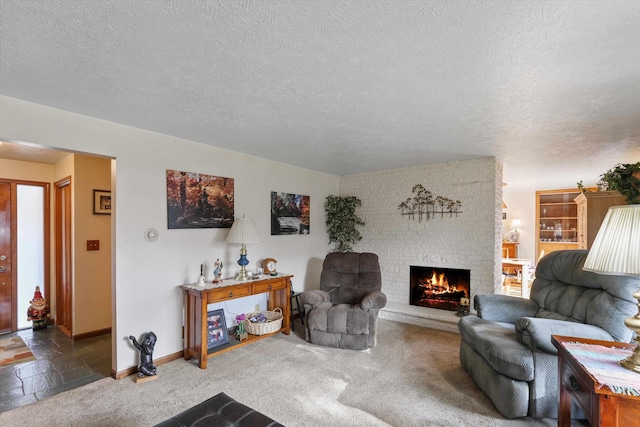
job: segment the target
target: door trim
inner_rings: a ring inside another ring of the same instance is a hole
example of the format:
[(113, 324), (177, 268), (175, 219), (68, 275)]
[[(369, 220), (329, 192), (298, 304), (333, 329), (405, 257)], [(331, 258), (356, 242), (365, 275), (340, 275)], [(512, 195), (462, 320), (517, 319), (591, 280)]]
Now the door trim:
[[(73, 315), (72, 306), (73, 292), (72, 279), (73, 281), (72, 260), (73, 254), (71, 246), (72, 242), (72, 217), (71, 204), (72, 190), (71, 186), (72, 180), (70, 175), (54, 183), (56, 192), (55, 203), (55, 212), (56, 216), (55, 225), (55, 256), (56, 278), (56, 297), (55, 322), (63, 332), (72, 337), (73, 321)], [(65, 199), (64, 211), (66, 215), (62, 216), (63, 207), (60, 195), (63, 187), (69, 187), (69, 195)], [(70, 287), (66, 293), (63, 284), (64, 280), (68, 283)], [(62, 235), (64, 222), (64, 230), (68, 231), (64, 236)], [(62, 239), (65, 238), (64, 245)]]

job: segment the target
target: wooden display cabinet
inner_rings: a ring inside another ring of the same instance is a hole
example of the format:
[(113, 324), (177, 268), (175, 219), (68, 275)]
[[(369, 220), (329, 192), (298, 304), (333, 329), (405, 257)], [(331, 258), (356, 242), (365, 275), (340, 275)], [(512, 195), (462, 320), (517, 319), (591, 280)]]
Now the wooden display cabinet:
[(610, 206), (626, 205), (626, 198), (617, 191), (602, 191), (600, 192), (588, 192), (578, 195), (575, 200), (577, 205), (578, 231), (578, 249), (590, 249)]
[(581, 192), (576, 189), (565, 189), (563, 190), (545, 190), (536, 192), (536, 253), (540, 254), (542, 250), (546, 254), (555, 250), (572, 249), (577, 249), (578, 245), (577, 241), (578, 231), (577, 205), (574, 200)]

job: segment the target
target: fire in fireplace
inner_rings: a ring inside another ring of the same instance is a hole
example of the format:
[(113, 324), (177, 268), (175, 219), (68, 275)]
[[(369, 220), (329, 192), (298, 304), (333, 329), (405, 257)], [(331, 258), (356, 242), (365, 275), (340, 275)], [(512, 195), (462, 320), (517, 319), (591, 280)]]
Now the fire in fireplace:
[(461, 298), (469, 298), (470, 292), (470, 270), (429, 267), (417, 266), (410, 266), (410, 304), (418, 306), (448, 310), (457, 311), (460, 304)]

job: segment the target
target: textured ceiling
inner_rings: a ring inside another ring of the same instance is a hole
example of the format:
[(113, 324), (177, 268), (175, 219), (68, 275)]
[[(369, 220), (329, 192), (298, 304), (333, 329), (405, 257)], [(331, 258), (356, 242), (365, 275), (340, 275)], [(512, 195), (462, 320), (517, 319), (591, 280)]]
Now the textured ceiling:
[(538, 175), (543, 165), (547, 175), (571, 172), (579, 179), (598, 178), (583, 175), (593, 160), (640, 161), (640, 1), (299, 1), (213, 1), (1, 0), (0, 5), (0, 94), (337, 175), (496, 155), (505, 167), (505, 179), (511, 181)]

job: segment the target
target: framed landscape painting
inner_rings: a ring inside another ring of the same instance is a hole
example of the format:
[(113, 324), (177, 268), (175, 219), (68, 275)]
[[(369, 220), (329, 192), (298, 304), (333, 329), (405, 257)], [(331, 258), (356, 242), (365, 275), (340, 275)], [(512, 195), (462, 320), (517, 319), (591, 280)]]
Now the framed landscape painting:
[(166, 170), (168, 227), (170, 229), (209, 228), (230, 228), (234, 218), (234, 179), (203, 174), (170, 170)]
[(302, 195), (287, 193), (271, 192), (271, 235), (310, 234), (310, 197)]

